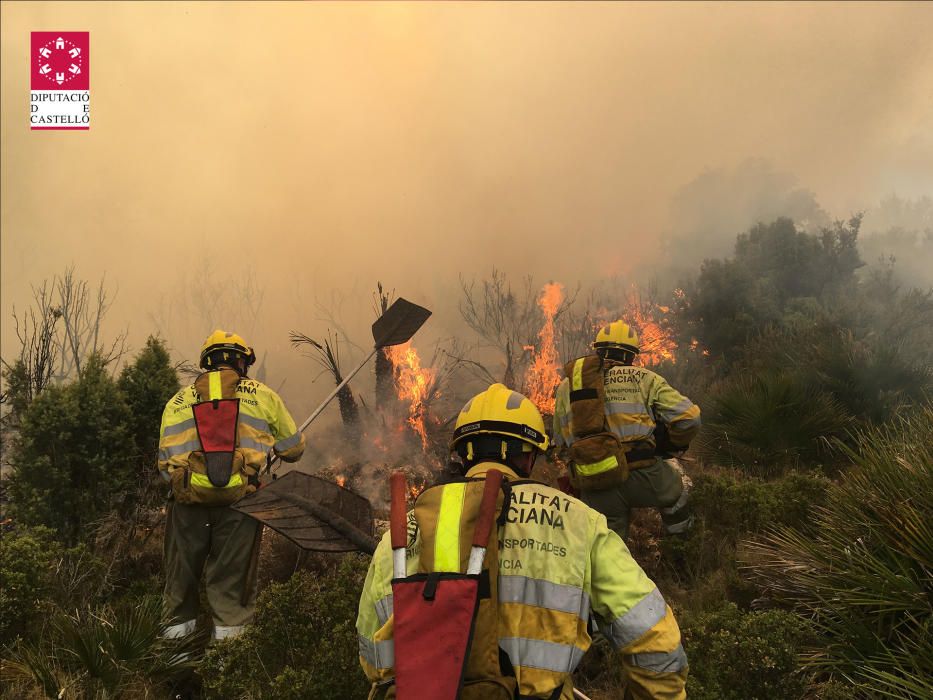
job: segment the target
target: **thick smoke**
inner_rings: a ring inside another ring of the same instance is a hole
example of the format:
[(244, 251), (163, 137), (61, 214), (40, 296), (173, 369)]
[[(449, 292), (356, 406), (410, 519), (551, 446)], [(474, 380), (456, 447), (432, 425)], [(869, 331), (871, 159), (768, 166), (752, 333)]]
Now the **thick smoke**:
[[(933, 120), (933, 54), (927, 37), (933, 6), (922, 4), (804, 5), (764, 4), (709, 6), (674, 4), (162, 4), (4, 3), (2, 7), (2, 129), (0, 279), (3, 318), (0, 345), (5, 358), (17, 345), (8, 313), (29, 303), (31, 286), (73, 265), (84, 279), (106, 278), (118, 294), (106, 332), (127, 328), (133, 348), (156, 330), (168, 339), (177, 358), (193, 359), (203, 337), (217, 325), (247, 333), (265, 359), (266, 381), (281, 390), (297, 415), (310, 410), (331, 388), (288, 344), (289, 329), (320, 337), (340, 324), (346, 331), (345, 363), (352, 366), (365, 352), (376, 280), (436, 312), (416, 344), (428, 353), (436, 340), (464, 334), (457, 310), (460, 277), (486, 277), (493, 268), (573, 287), (610, 275), (633, 282), (727, 251), (731, 238), (755, 218), (787, 213), (812, 223), (869, 209), (893, 191), (913, 200), (933, 189), (933, 154), (927, 133)], [(57, 26), (91, 31), (92, 127), (88, 133), (31, 133), (26, 129), (28, 32)]]
[(813, 231), (830, 223), (830, 217), (818, 202), (815, 193), (802, 186), (794, 175), (778, 170), (772, 162), (760, 158), (746, 160), (733, 170), (720, 169), (706, 171), (680, 189), (673, 198), (671, 206), (671, 230), (667, 244), (670, 257), (683, 267), (694, 266), (706, 258), (731, 256), (736, 236), (760, 222), (770, 222), (779, 217), (790, 217), (802, 230)]

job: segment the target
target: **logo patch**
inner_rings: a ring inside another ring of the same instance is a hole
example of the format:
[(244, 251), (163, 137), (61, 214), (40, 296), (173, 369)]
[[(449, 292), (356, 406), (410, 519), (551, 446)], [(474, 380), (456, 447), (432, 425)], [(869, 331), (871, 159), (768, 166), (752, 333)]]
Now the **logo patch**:
[(30, 100), (30, 130), (88, 130), (90, 119), (89, 86), (89, 32), (32, 32), (29, 57), (31, 93)]

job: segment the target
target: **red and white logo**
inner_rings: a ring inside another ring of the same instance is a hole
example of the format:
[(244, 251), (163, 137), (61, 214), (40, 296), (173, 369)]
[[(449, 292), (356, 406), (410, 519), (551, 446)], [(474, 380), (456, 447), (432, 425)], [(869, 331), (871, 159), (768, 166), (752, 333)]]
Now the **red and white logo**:
[(90, 65), (89, 32), (32, 32), (30, 62), (31, 79), (30, 128), (34, 130), (63, 129), (89, 130), (90, 113), (89, 102), (89, 73)]

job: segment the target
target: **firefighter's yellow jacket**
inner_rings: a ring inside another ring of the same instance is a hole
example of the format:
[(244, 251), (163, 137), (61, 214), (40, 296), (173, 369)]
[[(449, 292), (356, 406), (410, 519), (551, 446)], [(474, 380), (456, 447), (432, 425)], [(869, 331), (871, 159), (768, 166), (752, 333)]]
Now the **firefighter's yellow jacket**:
[[(246, 477), (257, 472), (265, 463), (269, 452), (273, 451), (285, 461), (295, 461), (301, 457), (305, 446), (304, 436), (297, 431), (295, 422), (277, 393), (260, 381), (240, 376), (232, 369), (223, 368), (201, 374), (193, 384), (180, 390), (165, 406), (161, 424), (158, 466), (167, 479), (171, 479), (177, 498), (182, 488), (189, 502), (214, 503), (232, 502), (246, 491)], [(200, 453), (201, 446), (191, 406), (198, 402), (224, 398), (239, 398), (235, 468), (226, 487), (217, 488), (212, 486), (207, 476)]]
[[(499, 647), (507, 654), (516, 675), (521, 696), (549, 698), (556, 688), (564, 687), (564, 698), (570, 691), (569, 677), (590, 645), (587, 623), (591, 610), (596, 614), (600, 629), (621, 652), (620, 657), (633, 699), (684, 699), (687, 661), (674, 615), (657, 588), (631, 556), (624, 542), (607, 527), (605, 517), (579, 500), (543, 484), (519, 478), (514, 472), (499, 464), (474, 465), (466, 477), (482, 478), (490, 467), (501, 471), (512, 483), (512, 498), (506, 522), (499, 530)], [(360, 602), (357, 623), (361, 663), (374, 688), (393, 677), (394, 656), (391, 543), (387, 532), (378, 546), (369, 569)], [(421, 537), (413, 517), (409, 513), (408, 575), (417, 571)]]
[[(655, 442), (654, 431), (659, 421), (666, 426), (671, 446), (685, 449), (700, 428), (700, 408), (673, 388), (664, 378), (647, 368), (615, 364), (608, 367), (604, 372), (605, 403), (606, 421), (609, 428), (621, 440), (629, 458), (629, 466), (636, 468), (654, 463)], [(558, 387), (553, 418), (554, 441), (557, 446), (570, 446), (573, 442), (573, 420), (570, 398), (571, 387), (569, 379), (565, 378)]]

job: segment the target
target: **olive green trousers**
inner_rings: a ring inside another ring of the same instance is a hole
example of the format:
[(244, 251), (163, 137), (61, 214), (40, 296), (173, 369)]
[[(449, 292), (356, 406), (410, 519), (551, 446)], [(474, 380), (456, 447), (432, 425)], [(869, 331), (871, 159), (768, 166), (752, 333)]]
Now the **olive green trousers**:
[(212, 611), (216, 638), (236, 635), (241, 627), (251, 621), (254, 612), (255, 586), (245, 606), (241, 604), (249, 569), (251, 554), (258, 525), (256, 521), (226, 506), (208, 506), (179, 503), (173, 500), (168, 505), (163, 555), (166, 580), (163, 596), (163, 608), (166, 619), (178, 628), (178, 632), (169, 636), (181, 636), (193, 630), (199, 609), (199, 587), (202, 574), (205, 578), (207, 600)]
[(689, 507), (688, 491), (684, 486), (682, 469), (675, 459), (657, 459), (653, 465), (630, 470), (627, 480), (617, 487), (603, 490), (583, 490), (580, 497), (586, 504), (604, 514), (607, 518), (608, 526), (623, 538), (627, 537), (632, 508), (657, 508), (660, 512), (666, 534), (679, 534), (685, 532), (693, 522)]

